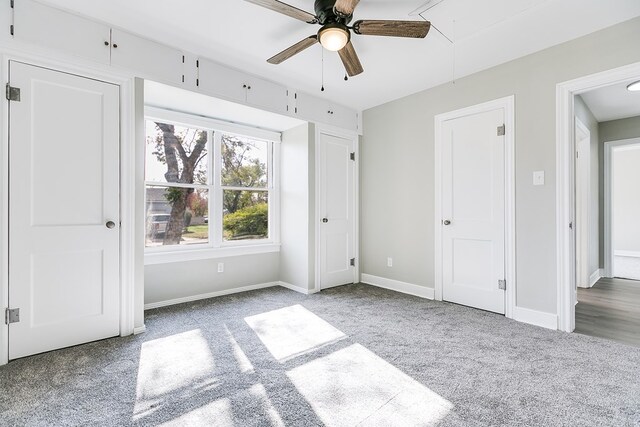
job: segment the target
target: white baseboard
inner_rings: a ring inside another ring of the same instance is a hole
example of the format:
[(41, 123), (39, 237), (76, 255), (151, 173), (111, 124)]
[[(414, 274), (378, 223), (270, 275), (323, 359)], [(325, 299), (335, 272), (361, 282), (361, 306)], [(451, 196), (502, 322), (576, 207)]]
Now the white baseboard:
[(601, 269), (597, 269), (597, 270), (593, 272), (590, 276), (589, 281), (589, 288), (593, 287), (597, 281), (601, 278), (603, 274), (603, 270)]
[(434, 289), (405, 282), (385, 278), (367, 274), (361, 274), (361, 282), (366, 284), (403, 293), (415, 296), (432, 300), (434, 299)]
[(241, 287), (225, 290), (179, 298), (163, 301), (145, 304), (144, 309), (146, 310), (184, 303), (221, 296), (254, 290), (277, 286), (279, 286), (281, 282), (269, 282), (267, 283), (259, 284)]
[(640, 252), (636, 251), (630, 251), (618, 250), (614, 252), (614, 256), (640, 258)]
[(513, 310), (513, 319), (520, 322), (526, 323), (545, 328), (554, 330), (558, 330), (558, 318), (556, 314), (547, 313), (515, 306)]
[(280, 281), (279, 285), (283, 287), (303, 294), (308, 295), (313, 292), (308, 289), (303, 288), (289, 283)]
[(146, 326), (144, 325), (140, 326), (142, 327), (138, 327), (134, 328), (133, 333), (133, 335), (137, 335), (146, 332)]

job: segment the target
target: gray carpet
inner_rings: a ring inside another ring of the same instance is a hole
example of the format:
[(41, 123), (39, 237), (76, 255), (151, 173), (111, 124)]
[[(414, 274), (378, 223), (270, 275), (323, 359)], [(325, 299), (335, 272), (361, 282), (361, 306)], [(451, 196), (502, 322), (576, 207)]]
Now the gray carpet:
[(0, 368), (0, 424), (10, 426), (149, 425), (280, 426), (426, 425), (442, 426), (640, 426), (640, 349), (596, 338), (551, 331), (508, 320), (500, 316), (447, 303), (429, 301), (364, 285), (350, 285), (306, 296), (279, 287), (147, 311), (145, 335), (111, 339), (21, 359)]

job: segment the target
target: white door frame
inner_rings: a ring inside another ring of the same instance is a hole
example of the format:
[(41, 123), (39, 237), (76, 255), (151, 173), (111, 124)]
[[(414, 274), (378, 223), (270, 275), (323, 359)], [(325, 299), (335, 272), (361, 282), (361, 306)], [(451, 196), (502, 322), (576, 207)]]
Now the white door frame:
[[(9, 82), (9, 61), (14, 61), (95, 79), (120, 86), (120, 275), (120, 337), (134, 333), (134, 305), (135, 239), (134, 221), (135, 217), (135, 144), (131, 142), (135, 140), (134, 98), (133, 93), (134, 77), (112, 71), (105, 66), (73, 65), (74, 62), (85, 63), (81, 61), (60, 61), (11, 49), (4, 49), (0, 54), (0, 73), (4, 83)], [(0, 103), (0, 171), (0, 236), (3, 236), (0, 243), (0, 308), (4, 314), (4, 309), (8, 307), (9, 295), (8, 260), (8, 238), (9, 224), (8, 219), (9, 203), (8, 196), (9, 102), (3, 99)], [(0, 366), (8, 363), (9, 345), (8, 326), (2, 321), (0, 327)]]
[(633, 78), (640, 76), (640, 62), (560, 83), (556, 87), (556, 244), (557, 266), (556, 274), (557, 294), (558, 329), (567, 332), (572, 332), (575, 327), (575, 261), (575, 237), (572, 226), (575, 216), (575, 209), (572, 195), (575, 190), (574, 173), (575, 132), (574, 119), (575, 115), (574, 96), (598, 88), (624, 82)]
[(513, 95), (465, 108), (441, 114), (435, 116), (435, 207), (434, 218), (435, 264), (434, 285), (435, 289), (434, 296), (435, 300), (442, 301), (443, 288), (442, 253), (442, 148), (443, 141), (442, 130), (445, 121), (503, 108), (505, 113), (505, 244), (505, 278), (507, 282), (507, 288), (505, 294), (505, 317), (512, 318), (515, 305), (516, 286), (515, 227), (515, 129), (514, 110), (515, 97)]
[(321, 269), (320, 232), (321, 232), (320, 219), (323, 214), (320, 210), (320, 194), (321, 190), (320, 167), (320, 138), (321, 134), (352, 140), (353, 147), (355, 154), (353, 188), (353, 205), (354, 218), (352, 231), (354, 240), (354, 256), (356, 260), (353, 272), (353, 279), (354, 283), (360, 282), (359, 231), (359, 151), (359, 137), (357, 133), (347, 131), (331, 126), (315, 124), (314, 152), (315, 160), (314, 164), (315, 170), (314, 174), (315, 178), (315, 197), (314, 201), (315, 205), (313, 218), (315, 231), (315, 258), (314, 273), (315, 281), (312, 293), (316, 293), (321, 291)]
[(613, 206), (612, 189), (613, 191), (612, 168), (612, 157), (614, 148), (635, 145), (640, 145), (640, 137), (622, 140), (604, 142), (604, 240), (604, 259), (605, 263), (604, 272), (605, 277), (613, 277), (614, 273), (613, 268), (615, 255), (612, 243), (613, 232), (612, 210)]
[[(580, 205), (576, 212), (576, 265), (577, 279), (578, 283), (582, 282), (588, 285), (582, 287), (589, 287), (591, 271), (589, 271), (590, 251), (590, 226), (591, 222), (590, 201), (591, 192), (590, 177), (590, 173), (587, 173), (587, 180), (584, 175), (576, 176), (576, 203), (578, 200), (578, 195), (583, 204), (586, 199), (587, 207), (586, 211)], [(576, 133), (576, 142), (591, 138), (591, 133), (586, 125), (576, 117), (575, 121)], [(576, 161), (586, 167), (586, 171), (590, 171), (590, 154), (586, 156), (582, 156)], [(590, 144), (587, 151), (587, 153), (590, 149)], [(576, 145), (576, 151), (579, 149)]]

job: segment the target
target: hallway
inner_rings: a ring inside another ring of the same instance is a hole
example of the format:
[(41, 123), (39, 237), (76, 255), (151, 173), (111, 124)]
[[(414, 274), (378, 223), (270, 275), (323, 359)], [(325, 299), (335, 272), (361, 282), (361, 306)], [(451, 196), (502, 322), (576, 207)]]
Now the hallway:
[(640, 281), (612, 278), (601, 278), (591, 289), (578, 288), (578, 303), (576, 307), (576, 323), (575, 332), (587, 335), (605, 338), (640, 347)]

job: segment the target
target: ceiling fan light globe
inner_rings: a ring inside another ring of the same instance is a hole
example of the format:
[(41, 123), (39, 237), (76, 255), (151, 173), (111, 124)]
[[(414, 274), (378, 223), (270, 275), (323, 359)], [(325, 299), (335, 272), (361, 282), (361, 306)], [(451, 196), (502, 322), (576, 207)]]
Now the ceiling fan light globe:
[(321, 30), (319, 34), (320, 44), (326, 49), (330, 51), (338, 51), (342, 49), (349, 41), (350, 36), (348, 31), (342, 28), (336, 27), (329, 27)]
[(627, 90), (633, 92), (635, 92), (640, 91), (640, 80), (632, 83), (627, 86)]

